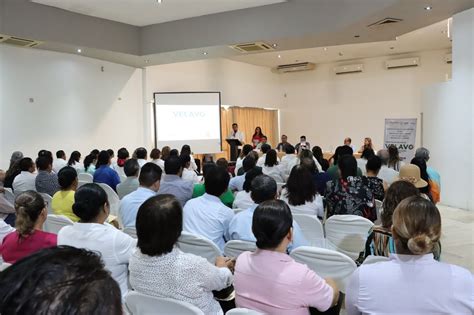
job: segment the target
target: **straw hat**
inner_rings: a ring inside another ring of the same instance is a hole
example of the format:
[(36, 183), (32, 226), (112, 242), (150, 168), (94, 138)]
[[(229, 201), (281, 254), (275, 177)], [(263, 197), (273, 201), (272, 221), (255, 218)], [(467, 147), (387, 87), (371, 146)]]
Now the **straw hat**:
[(422, 179), (420, 173), (420, 169), (417, 165), (411, 164), (405, 164), (407, 165), (403, 165), (400, 169), (399, 175), (397, 180), (402, 180), (410, 182), (417, 188), (422, 188), (427, 186), (429, 184), (424, 180)]

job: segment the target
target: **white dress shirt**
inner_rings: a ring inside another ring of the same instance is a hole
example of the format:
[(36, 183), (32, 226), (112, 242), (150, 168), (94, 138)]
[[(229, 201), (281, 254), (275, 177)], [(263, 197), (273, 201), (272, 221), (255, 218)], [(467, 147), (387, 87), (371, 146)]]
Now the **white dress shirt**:
[(147, 163), (148, 161), (144, 159), (137, 159), (137, 161), (139, 165), (140, 168), (144, 166), (143, 165)]
[(251, 192), (247, 192), (244, 190), (238, 192), (235, 196), (235, 198), (233, 204), (233, 208), (236, 209), (247, 209), (253, 205), (254, 205), (254, 202), (251, 197)]
[(223, 204), (218, 197), (205, 193), (203, 196), (189, 200), (184, 207), (183, 212), (183, 229), (188, 232), (205, 237), (214, 242), (223, 253), (225, 241), (229, 240), (228, 231), (228, 226), (234, 215), (234, 211)]
[(57, 174), (59, 171), (61, 169), (66, 166), (67, 166), (67, 161), (61, 158), (58, 158), (53, 161), (52, 170)]
[(124, 227), (135, 227), (137, 213), (140, 206), (147, 200), (152, 197), (156, 195), (156, 192), (148, 188), (142, 187), (138, 187), (135, 191), (128, 194), (129, 195), (124, 196), (120, 203), (119, 214), (121, 218)]
[(120, 177), (125, 176), (126, 178), (126, 175), (124, 171), (124, 167), (123, 166), (121, 167), (117, 165), (119, 164), (115, 163), (113, 164), (111, 164), (112, 169), (114, 169)]
[(390, 254), (390, 261), (360, 266), (353, 274), (346, 289), (346, 310), (348, 315), (373, 314), (408, 314), (413, 315), (436, 314), (473, 314), (474, 298), (474, 286), (473, 275), (467, 270), (461, 267), (435, 261), (432, 253), (425, 255), (404, 255)]
[(366, 169), (367, 160), (365, 159), (359, 158), (361, 159), (357, 159), (357, 165), (360, 169), (361, 170), (363, 175), (366, 175), (367, 174)]
[(290, 205), (287, 196), (286, 198), (287, 190), (284, 188), (281, 193), (280, 198), (280, 200), (282, 200), (286, 202), (290, 208), (292, 213), (295, 214), (302, 214), (315, 215), (322, 218), (324, 215), (324, 208), (322, 196), (318, 194), (316, 194), (315, 198), (312, 202), (306, 201), (305, 204), (296, 206)]
[(22, 192), (24, 192), (30, 190), (36, 191), (36, 182), (35, 184), (36, 176), (37, 174), (29, 172), (30, 171), (21, 171), (21, 173), (15, 177), (13, 182), (12, 184), (12, 188), (15, 194), (16, 195), (17, 195)]
[(183, 167), (183, 172), (181, 177), (183, 180), (193, 182), (191, 183), (195, 184), (199, 182), (199, 179), (195, 171), (190, 169), (184, 168)]
[(283, 156), (280, 164), (283, 172), (284, 172), (287, 177), (290, 173), (293, 167), (299, 163), (299, 161), (298, 157), (294, 154), (286, 154), (288, 155)]
[(391, 168), (386, 167), (388, 166), (383, 165), (380, 170), (377, 176), (377, 177), (382, 179), (383, 180), (389, 185), (390, 185), (395, 181), (396, 181), (400, 173)]
[(232, 131), (228, 138), (229, 139), (237, 139), (242, 143), (244, 143), (244, 139), (245, 137), (243, 132), (239, 131), (236, 132)]
[(232, 191), (242, 191), (245, 180), (245, 173), (243, 175), (237, 176), (236, 176), (230, 179), (229, 184), (229, 189)]
[(74, 223), (74, 225), (64, 227), (59, 231), (57, 241), (58, 245), (67, 245), (79, 248), (83, 248), (100, 253), (106, 269), (110, 271), (113, 278), (119, 284), (123, 299), (128, 291), (127, 281), (129, 260), (136, 248), (137, 240), (133, 238), (112, 226), (106, 223), (102, 224), (94, 223)]
[(271, 177), (278, 183), (283, 183), (286, 181), (284, 180), (285, 174), (281, 166), (282, 165), (276, 165), (272, 167), (267, 166), (263, 166), (262, 169), (263, 174), (267, 175)]
[[(2, 219), (0, 219), (0, 245), (3, 241), (4, 237), (11, 233), (12, 232), (16, 230)], [(1, 255), (0, 258), (1, 260)]]
[(135, 291), (147, 295), (164, 298), (170, 298), (190, 303), (202, 310), (206, 314), (224, 314), (218, 302), (214, 298), (212, 291), (219, 291), (231, 285), (233, 281), (233, 276), (228, 268), (220, 268), (213, 265), (203, 258), (189, 253), (184, 253), (176, 247), (170, 253), (159, 256), (149, 256), (142, 253), (139, 249), (132, 255), (129, 266), (130, 272), (130, 284)]
[(165, 163), (163, 159), (159, 158), (161, 159), (159, 159), (153, 160), (153, 163), (157, 164), (161, 169), (163, 173), (164, 171), (164, 163)]
[[(266, 154), (262, 154), (257, 161), (256, 165), (260, 167), (263, 167), (265, 163), (266, 158)], [(277, 161), (280, 162), (280, 160), (277, 156)]]
[(237, 175), (238, 170), (243, 166), (243, 159), (246, 157), (242, 158), (239, 156), (236, 161), (236, 165), (234, 173)]

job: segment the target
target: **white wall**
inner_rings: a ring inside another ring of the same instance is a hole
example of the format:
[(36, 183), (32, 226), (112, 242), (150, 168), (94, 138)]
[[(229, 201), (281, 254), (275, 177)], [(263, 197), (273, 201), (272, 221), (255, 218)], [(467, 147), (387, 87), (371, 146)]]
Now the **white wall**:
[(431, 150), (431, 158), (429, 163), (441, 173), (442, 189), (442, 203), (464, 209), (474, 210), (474, 170), (473, 166), (474, 152), (474, 112), (473, 108), (474, 104), (474, 9), (472, 9), (453, 16), (453, 58), (452, 81), (446, 83), (430, 86), (423, 91), (423, 109), (425, 120), (424, 145)]
[[(10, 153), (15, 150), (23, 151), (26, 156), (36, 157), (37, 151), (41, 149), (48, 149), (54, 152), (59, 149), (64, 149), (68, 155), (73, 150), (79, 150), (84, 155), (94, 148), (112, 148), (116, 150), (123, 145), (132, 148), (144, 144), (141, 70), (129, 67), (75, 55), (0, 45), (0, 52), (0, 169), (8, 167)], [(105, 72), (100, 72), (103, 65)], [(29, 102), (30, 97), (35, 102)]]
[[(341, 64), (319, 64), (315, 71), (288, 74), (282, 75), (282, 89), (287, 94), (286, 105), (281, 108), (282, 126), (281, 131), (289, 136), (290, 141), (298, 141), (300, 135), (305, 135), (312, 145), (318, 144), (325, 150), (333, 151), (337, 146), (342, 144), (345, 137), (351, 137), (355, 146), (361, 146), (364, 138), (368, 136), (372, 138), (376, 148), (382, 148), (384, 135), (384, 118), (420, 118), (421, 108), (421, 92), (423, 87), (436, 82), (442, 82), (451, 71), (451, 66), (444, 62), (445, 50), (421, 52), (410, 55), (421, 57), (421, 66), (414, 68), (409, 68), (386, 70), (383, 63), (390, 57), (381, 57), (354, 61), (349, 63), (364, 63), (364, 72), (355, 74), (335, 75), (333, 70), (335, 66)], [(420, 142), (420, 123), (418, 123), (417, 138), (417, 146)]]

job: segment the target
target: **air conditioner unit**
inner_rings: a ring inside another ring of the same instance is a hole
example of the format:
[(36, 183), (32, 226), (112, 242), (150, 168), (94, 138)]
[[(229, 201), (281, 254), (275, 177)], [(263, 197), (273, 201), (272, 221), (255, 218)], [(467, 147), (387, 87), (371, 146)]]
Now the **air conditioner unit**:
[(273, 51), (274, 49), (272, 46), (264, 42), (252, 42), (254, 43), (249, 43), (237, 44), (229, 47), (240, 52), (249, 53), (258, 52), (269, 51)]
[(412, 58), (405, 58), (399, 59), (387, 60), (385, 63), (386, 68), (389, 69), (401, 68), (412, 67), (416, 67), (420, 65), (420, 58), (418, 57), (414, 57)]
[(338, 75), (344, 74), (357, 73), (363, 72), (363, 64), (353, 64), (349, 65), (345, 65), (336, 67), (334, 69), (335, 74)]
[(280, 65), (273, 69), (272, 70), (273, 72), (281, 74), (285, 73), (314, 70), (316, 66), (314, 63), (308, 62), (303, 62), (301, 63), (300, 63)]
[(445, 62), (449, 64), (452, 64), (452, 54), (450, 53), (451, 54), (446, 54), (445, 57)]
[(42, 42), (34, 40), (16, 37), (14, 36), (0, 34), (0, 43), (8, 44), (23, 47), (34, 47), (42, 43)]

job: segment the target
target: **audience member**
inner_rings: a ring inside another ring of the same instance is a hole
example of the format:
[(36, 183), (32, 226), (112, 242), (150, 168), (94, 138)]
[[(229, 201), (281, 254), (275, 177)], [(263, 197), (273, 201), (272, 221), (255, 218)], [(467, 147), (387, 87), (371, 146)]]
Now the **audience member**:
[(295, 149), (298, 153), (303, 149), (311, 150), (311, 146), (310, 143), (306, 141), (306, 135), (305, 137), (304, 135), (300, 137), (300, 142), (295, 145)]
[(139, 182), (138, 178), (140, 171), (140, 167), (136, 159), (130, 159), (125, 162), (124, 168), (124, 172), (127, 177), (125, 180), (117, 185), (117, 193), (120, 199), (133, 192), (137, 190), (139, 186)]
[(21, 171), (19, 163), (20, 161), (23, 157), (23, 153), (19, 151), (16, 151), (12, 153), (10, 160), (10, 164), (5, 174), (4, 183), (4, 187), (8, 188), (12, 188), (12, 185), (15, 177), (21, 173)]
[(147, 157), (148, 153), (146, 149), (142, 147), (140, 147), (135, 150), (135, 157), (137, 160), (140, 166), (140, 168), (143, 167), (144, 164), (147, 163)]
[[(440, 175), (436, 170), (429, 166), (427, 166), (427, 172), (430, 179), (435, 182), (440, 189), (441, 189), (441, 182)], [(421, 147), (416, 150), (415, 154), (415, 158), (419, 158), (423, 159), (427, 164), (430, 158), (430, 154), (429, 150), (423, 147)]]
[(245, 181), (245, 173), (256, 167), (256, 161), (253, 156), (252, 157), (249, 153), (244, 159), (242, 168), (244, 173), (241, 175), (236, 176), (231, 179), (230, 180), (229, 185), (229, 189), (232, 191), (242, 191), (243, 189), (243, 185)]
[(330, 175), (325, 172), (321, 171), (318, 170), (316, 165), (313, 159), (309, 158), (304, 158), (300, 160), (300, 165), (306, 168), (310, 171), (314, 184), (319, 195), (324, 196), (326, 192), (327, 183), (332, 180), (331, 179)]
[[(353, 156), (353, 152), (351, 148), (347, 146), (338, 146), (340, 147), (336, 148), (335, 153), (331, 159), (333, 160), (333, 164), (327, 171), (327, 172), (330, 176), (332, 180), (337, 180), (340, 178), (340, 174), (338, 165), (339, 159), (340, 159), (344, 156)], [(358, 167), (356, 168), (357, 176), (361, 176), (363, 175), (362, 170)]]
[(257, 150), (261, 150), (262, 146), (265, 145), (269, 145), (271, 149), (271, 145), (272, 144), (268, 143), (268, 139), (267, 136), (263, 135), (261, 138), (261, 140), (256, 147)]
[(262, 170), (263, 174), (265, 174), (273, 178), (276, 182), (281, 183), (285, 182), (284, 181), (285, 173), (279, 164), (277, 153), (275, 150), (271, 149), (266, 154), (265, 161)]
[(241, 152), (236, 162), (235, 172), (236, 176), (238, 171), (242, 166), (242, 164), (244, 159), (253, 149), (252, 145), (248, 144), (245, 144), (242, 148)]
[(75, 192), (78, 186), (78, 182), (77, 173), (73, 167), (67, 166), (61, 169), (58, 174), (58, 182), (61, 188), (61, 189), (53, 195), (51, 207), (55, 215), (63, 215), (75, 222), (79, 221), (79, 219), (73, 212), (72, 205), (73, 207)]
[(46, 205), (41, 195), (34, 191), (27, 191), (22, 193), (15, 199), (16, 221), (16, 231), (9, 234), (4, 238), (3, 243), (0, 247), (0, 252), (4, 261), (8, 263), (13, 263), (42, 249), (56, 246), (57, 242), (57, 238), (55, 234), (44, 232), (42, 230), (43, 225), (47, 218), (47, 212)]
[(304, 214), (315, 215), (321, 218), (324, 216), (324, 209), (323, 200), (321, 196), (318, 192), (311, 173), (309, 169), (303, 165), (299, 165), (294, 167), (289, 176), (288, 180), (281, 193), (280, 199), (286, 202), (290, 207), (293, 214)]
[(365, 173), (367, 161), (374, 156), (375, 156), (375, 152), (371, 149), (365, 149), (362, 153), (360, 158), (358, 159), (357, 160), (358, 167), (361, 169), (364, 175), (367, 173)]
[(80, 163), (81, 153), (77, 151), (73, 151), (71, 154), (69, 159), (67, 165), (73, 167), (78, 172), (81, 170), (82, 166)]
[(190, 147), (190, 146), (186, 144), (182, 146), (181, 151), (179, 155), (181, 156), (188, 155), (190, 158), (190, 168), (192, 171), (196, 171), (198, 169)]
[(80, 171), (86, 173), (87, 173), (93, 176), (95, 172), (96, 168), (96, 165), (97, 161), (95, 156), (91, 154), (89, 154), (84, 158), (83, 162), (84, 168)]
[(358, 153), (362, 153), (365, 149), (372, 149), (375, 153), (375, 149), (373, 145), (372, 140), (370, 137), (366, 137), (364, 140), (364, 143), (359, 150)]
[(256, 126), (255, 131), (252, 137), (252, 143), (254, 148), (256, 148), (262, 140), (262, 138), (264, 135), (262, 131), (261, 127), (257, 127)]
[(277, 200), (262, 202), (254, 211), (252, 223), (252, 231), (256, 238), (257, 252), (245, 252), (238, 256), (235, 268), (235, 281), (236, 303), (238, 307), (244, 307), (267, 314), (309, 314), (308, 308), (313, 307), (323, 312), (336, 305), (339, 299), (339, 291), (334, 281), (330, 279), (323, 279), (303, 264), (295, 262), (287, 253), (288, 246), (293, 240), (293, 221), (290, 209), (283, 201)]
[(98, 185), (94, 183), (90, 183), (82, 186), (77, 190), (73, 207), (74, 214), (80, 218), (80, 221), (71, 226), (66, 226), (61, 229), (58, 234), (58, 245), (66, 245), (73, 246), (77, 248), (83, 248), (100, 253), (106, 269), (110, 271), (113, 278), (119, 284), (123, 299), (128, 291), (127, 283), (129, 259), (135, 249), (137, 241), (128, 235), (105, 222), (110, 214), (109, 204), (106, 192)]
[(221, 257), (217, 257), (215, 266), (209, 263), (205, 258), (182, 252), (176, 244), (182, 232), (183, 211), (179, 202), (174, 196), (166, 194), (149, 198), (139, 209), (136, 223), (138, 242), (138, 249), (130, 259), (130, 284), (135, 291), (148, 295), (173, 299), (190, 303), (202, 310), (206, 314), (224, 314), (218, 303), (213, 296), (212, 290), (221, 290), (231, 285), (234, 277), (228, 267), (232, 265), (231, 260)]
[[(140, 171), (138, 180), (139, 182), (139, 187), (134, 191), (124, 196), (120, 203), (119, 214), (121, 217), (122, 223), (124, 227), (134, 227), (138, 210), (141, 205), (148, 199), (156, 195), (160, 187), (160, 181), (162, 176), (162, 172), (158, 165), (150, 162), (145, 164)], [(129, 159), (125, 165), (132, 166), (135, 160), (136, 159)]]
[(328, 216), (348, 214), (362, 216), (374, 222), (377, 218), (375, 204), (375, 200), (372, 192), (368, 186), (368, 181), (366, 177), (357, 176), (357, 163), (355, 158), (351, 155), (344, 155), (339, 158), (338, 163), (340, 178), (329, 183), (328, 184), (326, 196), (326, 200), (328, 207)]
[(280, 151), (280, 152), (284, 151), (284, 146), (289, 144), (290, 143), (286, 140), (288, 139), (286, 135), (282, 135), (281, 138), (281, 142), (279, 143), (278, 144), (275, 149), (276, 151)]
[[(215, 164), (211, 162), (208, 162), (203, 165), (203, 182), (198, 184), (194, 185), (192, 198), (196, 198), (201, 196), (205, 194), (205, 178), (209, 170), (214, 167), (220, 167)], [(226, 189), (228, 190), (223, 194), (220, 197), (221, 202), (225, 205), (230, 208), (233, 206), (234, 199), (234, 195), (230, 189)]]
[(260, 169), (255, 168), (245, 173), (245, 180), (242, 191), (237, 192), (233, 205), (233, 209), (247, 209), (253, 205), (254, 203), (251, 197), (252, 183), (253, 179), (258, 176), (263, 174)]
[(184, 207), (184, 217), (183, 222), (185, 231), (206, 237), (215, 243), (223, 253), (225, 241), (229, 240), (228, 231), (229, 224), (234, 214), (233, 210), (224, 205), (219, 198), (223, 193), (227, 191), (230, 178), (228, 173), (224, 168), (216, 167), (209, 170), (205, 179), (205, 187), (206, 193), (202, 196), (188, 201)]
[(37, 157), (36, 164), (38, 168), (38, 172), (35, 181), (35, 190), (40, 193), (44, 193), (53, 196), (56, 192), (60, 190), (60, 186), (59, 186), (57, 174), (52, 171), (52, 158), (45, 156)]
[[(171, 148), (168, 146), (164, 146), (161, 151), (161, 160), (166, 161), (170, 155)], [(162, 171), (163, 170), (164, 172), (164, 162), (163, 163)]]
[(312, 148), (312, 152), (314, 157), (318, 162), (321, 166), (321, 169), (317, 169), (321, 172), (325, 172), (328, 170), (329, 166), (329, 161), (325, 159), (322, 151), (321, 147), (317, 146), (315, 146)]
[(262, 153), (262, 155), (258, 158), (256, 166), (262, 167), (264, 166), (267, 152), (271, 150), (271, 146), (265, 143), (261, 145), (260, 149)]
[(125, 176), (124, 167), (126, 162), (130, 157), (128, 150), (125, 148), (123, 147), (119, 149), (117, 153), (117, 161), (114, 165), (113, 163), (113, 168), (117, 173), (120, 176)]
[(427, 182), (427, 186), (422, 188), (420, 188), (420, 191), (428, 196), (431, 201), (436, 204), (440, 201), (440, 191), (439, 187), (436, 183), (435, 181), (431, 180), (427, 172), (427, 168), (425, 160), (421, 158), (416, 158), (416, 157), (411, 160), (411, 164), (418, 166), (420, 170), (420, 174), (421, 178)]
[[(261, 169), (261, 167), (257, 166), (256, 167), (256, 162), (257, 162), (259, 158), (259, 153), (255, 150), (251, 150), (253, 151), (249, 152), (247, 156), (248, 156), (252, 157), (255, 161), (255, 165), (254, 167)], [(241, 167), (237, 172), (237, 176), (239, 176), (244, 175), (245, 171), (243, 166), (242, 169)]]
[(13, 192), (17, 195), (23, 192), (30, 190), (36, 190), (36, 174), (34, 173), (36, 170), (35, 164), (31, 158), (26, 157), (19, 160), (19, 167), (21, 171), (18, 175), (14, 178), (12, 186)]
[(14, 314), (65, 314), (88, 315), (122, 315), (122, 305), (120, 295), (120, 289), (109, 273), (105, 270), (100, 256), (93, 252), (66, 246), (62, 246), (42, 250), (20, 261), (0, 273), (0, 313), (5, 315)]
[(301, 160), (305, 158), (308, 158), (313, 160), (318, 170), (322, 169), (322, 168), (318, 161), (313, 155), (312, 151), (309, 149), (301, 149), (298, 155), (298, 164), (300, 164)]
[(389, 155), (388, 150), (383, 149), (383, 150), (378, 150), (377, 155), (381, 160), (382, 166), (378, 174), (378, 177), (382, 179), (389, 186), (398, 179), (399, 173), (393, 169), (388, 167)]
[(181, 160), (178, 156), (170, 155), (167, 160), (165, 160), (165, 175), (162, 180), (157, 194), (171, 194), (175, 196), (180, 202), (183, 207), (188, 200), (192, 198), (193, 190), (193, 183), (182, 179), (182, 175), (183, 169)]
[[(3, 241), (6, 236), (15, 231), (15, 229), (8, 223), (3, 219), (0, 219), (0, 243), (1, 245)], [(15, 217), (16, 219), (16, 216)]]
[(153, 148), (150, 153), (150, 158), (152, 159), (151, 163), (152, 162), (156, 164), (159, 165), (160, 160), (161, 156), (161, 151), (159, 149), (155, 148)]
[(120, 182), (120, 178), (115, 170), (110, 167), (111, 163), (111, 159), (107, 151), (101, 151), (98, 156), (96, 170), (94, 173), (93, 178), (94, 183), (101, 183), (106, 184), (116, 191), (116, 187)]
[(381, 159), (377, 156), (372, 156), (367, 162), (365, 166), (366, 172), (366, 176), (368, 183), (367, 183), (370, 190), (372, 191), (374, 198), (381, 201), (384, 200), (385, 191), (387, 187), (383, 180), (377, 177), (382, 165)]
[(179, 151), (176, 149), (171, 149), (169, 155), (170, 156), (177, 156), (175, 157), (179, 156)]
[(285, 175), (285, 181), (287, 180), (286, 179), (289, 175), (293, 167), (298, 164), (299, 161), (297, 156), (295, 153), (295, 147), (294, 147), (290, 144), (289, 144), (284, 147), (285, 153), (281, 160), (280, 166)]
[[(389, 312), (400, 314), (472, 314), (472, 290), (474, 283), (472, 275), (469, 271), (457, 266), (438, 262), (433, 258), (432, 249), (438, 242), (441, 236), (441, 215), (434, 204), (418, 196), (413, 196), (401, 201), (393, 213), (393, 220), (392, 231), (396, 254), (390, 254), (390, 261), (360, 266), (352, 275), (346, 290), (346, 309), (348, 315), (365, 314), (381, 314)], [(236, 289), (238, 277), (236, 271)], [(389, 292), (398, 292), (390, 295)]]
[(350, 137), (346, 137), (344, 140), (344, 145), (348, 146), (352, 148), (353, 152), (356, 152), (356, 148), (355, 147), (352, 143), (352, 139)]
[(421, 170), (417, 165), (413, 164), (406, 164), (401, 167), (400, 172), (398, 179), (407, 181), (412, 183), (415, 187), (419, 189), (421, 196), (429, 200), (432, 198), (429, 195), (429, 187), (428, 182), (421, 178)]
[[(256, 241), (255, 236), (252, 230), (252, 220), (255, 210), (258, 206), (258, 205), (267, 201), (274, 200), (277, 198), (277, 185), (273, 178), (266, 175), (260, 175), (255, 177), (251, 183), (251, 197), (253, 201), (253, 204), (245, 210), (236, 214), (230, 223), (229, 228), (229, 235), (231, 240), (242, 240), (252, 242)], [(292, 241), (288, 246), (288, 250), (290, 251), (297, 247), (309, 245), (296, 221), (293, 221), (293, 232), (294, 237)]]
[(196, 185), (199, 181), (199, 179), (196, 172), (192, 169), (191, 164), (191, 160), (190, 155), (186, 154), (179, 156), (179, 158), (180, 158), (183, 171), (182, 172), (182, 176), (181, 176), (183, 180), (188, 181)]
[(106, 150), (110, 157), (111, 161), (111, 168), (115, 163), (115, 154), (113, 149), (108, 149)]
[(56, 158), (53, 162), (53, 166), (52, 167), (53, 171), (57, 174), (61, 168), (67, 166), (66, 154), (65, 153), (63, 150), (58, 150), (56, 153)]
[(228, 159), (222, 158), (218, 158), (216, 162), (216, 166), (218, 166), (224, 168), (228, 172), (231, 177), (233, 177), (232, 173), (229, 172), (229, 164), (227, 160)]
[(389, 158), (388, 163), (388, 167), (394, 169), (394, 170), (399, 172), (401, 167), (405, 164), (400, 158), (398, 148), (394, 145), (393, 144), (388, 147)]

